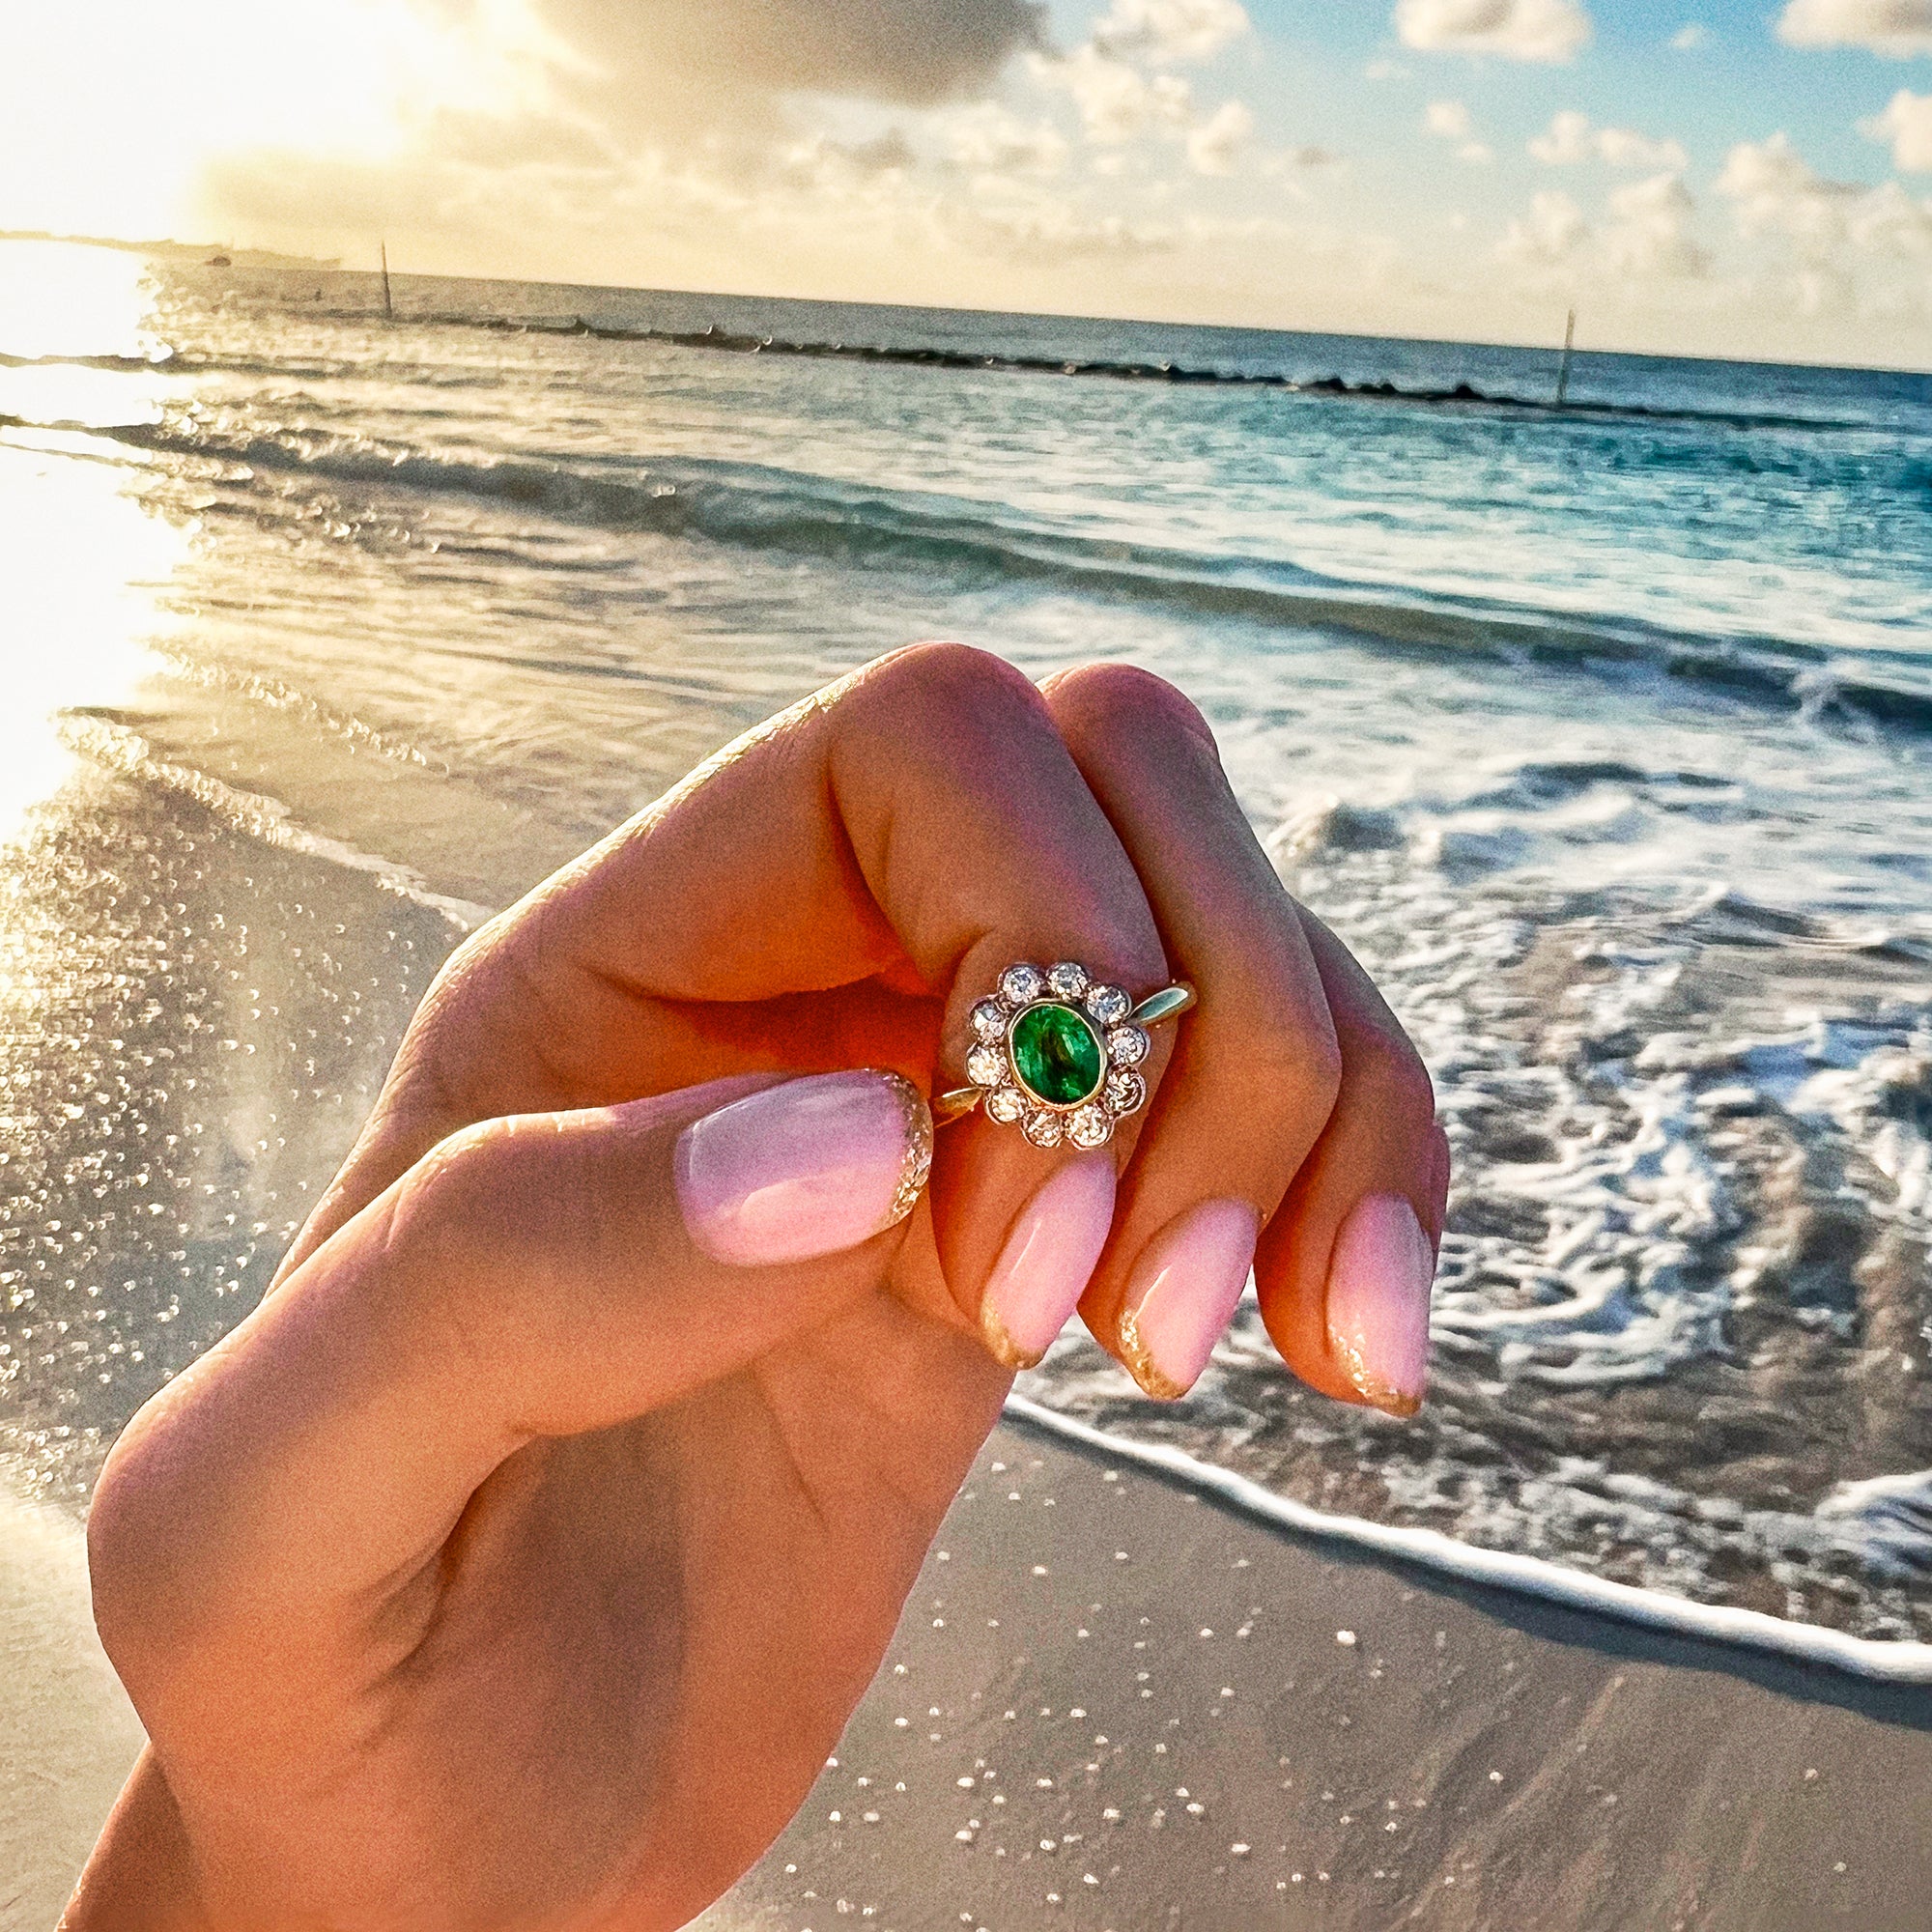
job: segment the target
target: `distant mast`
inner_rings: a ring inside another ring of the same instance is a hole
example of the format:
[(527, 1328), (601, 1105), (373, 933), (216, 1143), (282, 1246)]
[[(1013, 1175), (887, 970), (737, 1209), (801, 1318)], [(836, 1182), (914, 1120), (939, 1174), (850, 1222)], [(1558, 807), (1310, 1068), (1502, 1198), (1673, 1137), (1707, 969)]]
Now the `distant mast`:
[(1577, 311), (1573, 306), (1568, 313), (1564, 343), (1556, 389), (1554, 407), (1560, 411), (1565, 405), (1572, 362)]
[(384, 238), (379, 243), (381, 255), (383, 288), (385, 316), (393, 322), (394, 316), (389, 271), (386, 254), (386, 242)]

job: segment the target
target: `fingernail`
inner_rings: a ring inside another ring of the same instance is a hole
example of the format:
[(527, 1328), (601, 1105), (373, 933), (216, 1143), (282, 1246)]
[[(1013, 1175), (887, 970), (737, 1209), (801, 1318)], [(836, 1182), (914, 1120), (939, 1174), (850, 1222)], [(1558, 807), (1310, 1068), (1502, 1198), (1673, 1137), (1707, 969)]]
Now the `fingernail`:
[(1256, 1209), (1247, 1202), (1222, 1198), (1199, 1205), (1175, 1220), (1150, 1242), (1130, 1280), (1119, 1331), (1122, 1352), (1137, 1382), (1148, 1394), (1168, 1401), (1183, 1396), (1198, 1378), (1232, 1318), (1252, 1268), (1260, 1223)]
[(1326, 1289), (1326, 1319), (1331, 1350), (1352, 1384), (1367, 1402), (1396, 1416), (1411, 1415), (1420, 1407), (1427, 1380), (1430, 1301), (1435, 1266), (1432, 1246), (1409, 1201), (1398, 1196), (1378, 1193), (1358, 1202), (1344, 1223), (1333, 1248)]
[(1095, 1155), (1073, 1161), (1058, 1170), (1033, 1196), (1014, 1223), (986, 1286), (981, 1310), (981, 1330), (992, 1353), (1009, 1368), (1029, 1368), (1041, 1358), (1074, 1310), (1105, 1244), (1111, 1226), (1116, 1188), (1112, 1157)]
[(677, 1140), (673, 1175), (683, 1218), (695, 1245), (713, 1259), (735, 1266), (793, 1262), (853, 1248), (909, 1215), (928, 1177), (932, 1149), (932, 1122), (924, 1098), (897, 1074), (868, 1069), (803, 1077), (754, 1093), (691, 1123)]

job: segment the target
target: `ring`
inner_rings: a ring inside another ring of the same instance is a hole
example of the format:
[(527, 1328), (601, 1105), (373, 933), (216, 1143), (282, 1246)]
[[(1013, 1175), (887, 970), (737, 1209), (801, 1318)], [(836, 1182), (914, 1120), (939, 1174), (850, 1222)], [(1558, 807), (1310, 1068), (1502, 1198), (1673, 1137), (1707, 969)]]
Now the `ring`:
[(1122, 987), (1096, 980), (1078, 962), (1063, 961), (1045, 969), (1025, 961), (1009, 967), (1000, 977), (994, 994), (976, 1003), (969, 1017), (975, 1041), (965, 1063), (970, 1085), (940, 1094), (930, 1104), (936, 1126), (946, 1124), (982, 1107), (990, 1120), (1018, 1126), (1032, 1145), (1051, 1149), (1066, 1141), (1087, 1151), (1106, 1146), (1118, 1122), (1144, 1105), (1148, 1087), (1139, 1067), (1151, 1050), (1148, 1028), (1183, 1013), (1197, 1002), (1193, 987), (1177, 981), (1136, 1005)]

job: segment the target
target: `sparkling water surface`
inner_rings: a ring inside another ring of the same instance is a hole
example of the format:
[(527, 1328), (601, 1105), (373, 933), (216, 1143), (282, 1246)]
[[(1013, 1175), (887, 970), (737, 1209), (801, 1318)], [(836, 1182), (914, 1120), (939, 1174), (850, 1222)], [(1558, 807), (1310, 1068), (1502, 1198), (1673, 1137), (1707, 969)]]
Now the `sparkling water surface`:
[(1155, 1407), (1073, 1334), (1023, 1384), (1036, 1399), (1228, 1464), (1301, 1499), (1882, 1638), (1932, 1632), (1932, 383), (1921, 377), (1580, 355), (1561, 412), (1548, 352), (402, 278), (392, 323), (367, 276), (155, 267), (124, 253), (4, 244), (0, 276), (0, 1452), (10, 1483), (80, 1503), (111, 1435), (153, 1387), (245, 1313), (368, 1106), (414, 1000), (460, 933), (775, 707), (910, 637), (968, 638), (1037, 672), (1094, 656), (1134, 660), (1178, 681), (1208, 712), (1248, 811), (1285, 875), (1374, 970), (1431, 1062), (1459, 1165), (1435, 1318), (1436, 1399), (1411, 1423), (1339, 1408), (1290, 1381), (1246, 1312), (1194, 1401)]

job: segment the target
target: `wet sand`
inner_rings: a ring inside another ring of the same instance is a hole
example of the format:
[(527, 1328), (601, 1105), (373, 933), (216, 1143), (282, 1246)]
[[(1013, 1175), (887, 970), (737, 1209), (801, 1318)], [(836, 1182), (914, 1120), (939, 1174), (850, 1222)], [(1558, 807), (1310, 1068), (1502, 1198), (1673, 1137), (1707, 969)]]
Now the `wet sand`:
[(1188, 1491), (1009, 1424), (995, 1434), (949, 1519), (886, 1666), (811, 1799), (772, 1854), (703, 1924), (725, 1928), (1094, 1928), (1242, 1932), (1255, 1927), (1650, 1928), (1922, 1928), (1932, 1918), (1932, 1690), (1890, 1689), (1722, 1646), (1666, 1636), (1264, 1530)]
[[(811, 1798), (770, 1856), (699, 1923), (708, 1932), (833, 1932), (833, 1928), (1244, 1932), (1253, 1927), (1732, 1928), (1920, 1932), (1932, 1908), (1932, 1690), (1887, 1688), (1715, 1644), (1673, 1638), (1267, 1530), (1178, 1485), (1009, 1423), (995, 1433), (945, 1524), (886, 1664)], [(9, 1508), (0, 1524), (0, 1643), (13, 1684), (38, 1687), (0, 1709), (0, 1932), (44, 1932), (139, 1740), (87, 1629), (79, 1534), (64, 1517)]]

